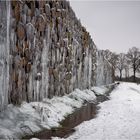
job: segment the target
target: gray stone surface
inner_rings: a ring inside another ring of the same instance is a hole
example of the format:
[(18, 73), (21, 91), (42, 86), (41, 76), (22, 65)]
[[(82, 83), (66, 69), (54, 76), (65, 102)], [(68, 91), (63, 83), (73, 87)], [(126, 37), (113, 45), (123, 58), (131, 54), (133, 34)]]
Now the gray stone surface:
[[(70, 93), (76, 88), (82, 89), (89, 88), (96, 85), (104, 84), (108, 84), (112, 82), (111, 71), (107, 61), (105, 61), (102, 54), (98, 52), (98, 51), (90, 35), (82, 25), (76, 17), (74, 12), (71, 8), (68, 1), (63, 0), (58, 2), (52, 1), (10, 1), (8, 2), (4, 1), (0, 1), (0, 100), (1, 108), (6, 104), (11, 103), (15, 104), (19, 104), (23, 101), (40, 101), (44, 98), (51, 98), (56, 95), (59, 96)], [(101, 66), (97, 65), (101, 62)]]

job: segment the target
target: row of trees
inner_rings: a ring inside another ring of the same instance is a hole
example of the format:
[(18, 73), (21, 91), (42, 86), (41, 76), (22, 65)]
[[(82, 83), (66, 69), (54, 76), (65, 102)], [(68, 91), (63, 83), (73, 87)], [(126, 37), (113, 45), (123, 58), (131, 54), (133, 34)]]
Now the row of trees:
[(130, 48), (126, 54), (122, 53), (118, 54), (108, 51), (110, 50), (105, 50), (104, 53), (104, 58), (108, 60), (112, 67), (113, 70), (114, 68), (114, 71), (119, 71), (119, 79), (122, 80), (122, 72), (125, 71), (125, 77), (129, 77), (129, 73), (131, 69), (133, 72), (133, 81), (136, 82), (136, 73), (139, 72), (140, 72), (140, 49), (136, 47), (131, 47), (133, 48)]

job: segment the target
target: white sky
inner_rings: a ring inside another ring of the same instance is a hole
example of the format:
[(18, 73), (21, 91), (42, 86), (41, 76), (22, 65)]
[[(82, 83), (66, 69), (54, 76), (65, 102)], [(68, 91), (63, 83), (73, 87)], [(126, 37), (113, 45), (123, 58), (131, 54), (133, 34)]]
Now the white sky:
[(70, 3), (78, 18), (80, 18), (82, 25), (85, 26), (90, 33), (94, 41), (98, 48), (103, 49), (110, 49), (111, 51), (119, 53), (120, 52), (127, 52), (129, 48), (135, 46), (139, 48), (140, 48), (140, 1), (104, 1), (98, 0), (100, 1), (82, 0), (71, 0)]

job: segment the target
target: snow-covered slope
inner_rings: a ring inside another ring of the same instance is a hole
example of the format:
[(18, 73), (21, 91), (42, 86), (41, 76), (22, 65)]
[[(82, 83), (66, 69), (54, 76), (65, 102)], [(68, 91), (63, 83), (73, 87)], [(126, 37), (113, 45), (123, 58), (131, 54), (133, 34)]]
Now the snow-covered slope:
[[(8, 105), (7, 109), (0, 113), (0, 139), (17, 138), (21, 138), (22, 136), (29, 135), (33, 134), (35, 132), (40, 131), (46, 128), (49, 129), (52, 127), (56, 127), (59, 126), (59, 122), (63, 120), (67, 115), (73, 112), (75, 108), (78, 108), (82, 106), (85, 101), (92, 101), (96, 100), (96, 97), (94, 93), (90, 90), (84, 90), (82, 91), (78, 89), (76, 89), (76, 90), (69, 94), (62, 97), (54, 97), (51, 99), (45, 99), (41, 102), (35, 102), (27, 103), (25, 102), (20, 105), (22, 106), (17, 107), (13, 105), (12, 104)], [(103, 91), (105, 94), (105, 91), (110, 90), (106, 88), (105, 87)]]
[[(87, 121), (76, 127), (76, 133), (75, 133), (66, 140), (139, 140), (140, 138), (140, 124), (139, 126), (140, 120), (140, 85), (139, 85), (132, 83), (121, 83), (111, 94), (111, 100), (104, 102), (99, 105), (101, 108), (97, 118), (93, 119), (94, 120)], [(55, 138), (52, 140), (57, 140), (60, 138)]]
[[(46, 98), (41, 102), (34, 102), (28, 103), (24, 102), (20, 105), (22, 106), (17, 107), (13, 105), (12, 104), (8, 105), (7, 109), (1, 112), (0, 115), (0, 139), (16, 138), (20, 138), (23, 136), (27, 135), (31, 135), (35, 132), (37, 132), (47, 128), (48, 129), (52, 128), (53, 127), (57, 127), (61, 124), (58, 123), (63, 120), (67, 115), (72, 113), (76, 108), (80, 108), (85, 102), (95, 101), (96, 99), (95, 93), (91, 90), (86, 89), (86, 90), (81, 91), (83, 90), (76, 89), (71, 93), (67, 95), (60, 97), (54, 97), (51, 99)], [(102, 86), (103, 87), (96, 87), (94, 88), (99, 90), (101, 95), (105, 93), (110, 90), (110, 87), (106, 88)]]

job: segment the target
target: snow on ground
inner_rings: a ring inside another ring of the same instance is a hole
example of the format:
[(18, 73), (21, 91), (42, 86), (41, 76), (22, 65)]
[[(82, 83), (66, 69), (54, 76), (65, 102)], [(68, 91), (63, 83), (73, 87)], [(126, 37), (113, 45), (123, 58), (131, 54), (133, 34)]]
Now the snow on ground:
[[(139, 85), (132, 83), (121, 83), (116, 89), (112, 91), (111, 96), (109, 101), (106, 101), (100, 104), (101, 110), (100, 108), (99, 113), (96, 118), (89, 121), (86, 121), (76, 127), (76, 131), (74, 134), (67, 138), (67, 140), (139, 140), (140, 138), (140, 85)], [(53, 138), (53, 140), (60, 140), (60, 138)]]
[[(94, 93), (94, 92), (90, 90), (86, 90), (82, 91), (78, 89), (76, 89), (76, 90), (69, 94), (62, 97), (55, 97), (51, 99), (45, 99), (41, 102), (33, 102), (29, 103), (23, 102), (21, 106), (17, 107), (13, 105), (12, 104), (8, 105), (7, 109), (2, 112), (0, 112), (0, 139), (5, 139), (20, 138), (28, 134), (29, 135), (47, 128), (48, 129), (59, 126), (59, 122), (63, 120), (67, 115), (73, 112), (75, 108), (80, 108), (85, 101), (89, 101), (97, 99)], [(104, 88), (105, 91), (109, 90), (109, 88)]]

